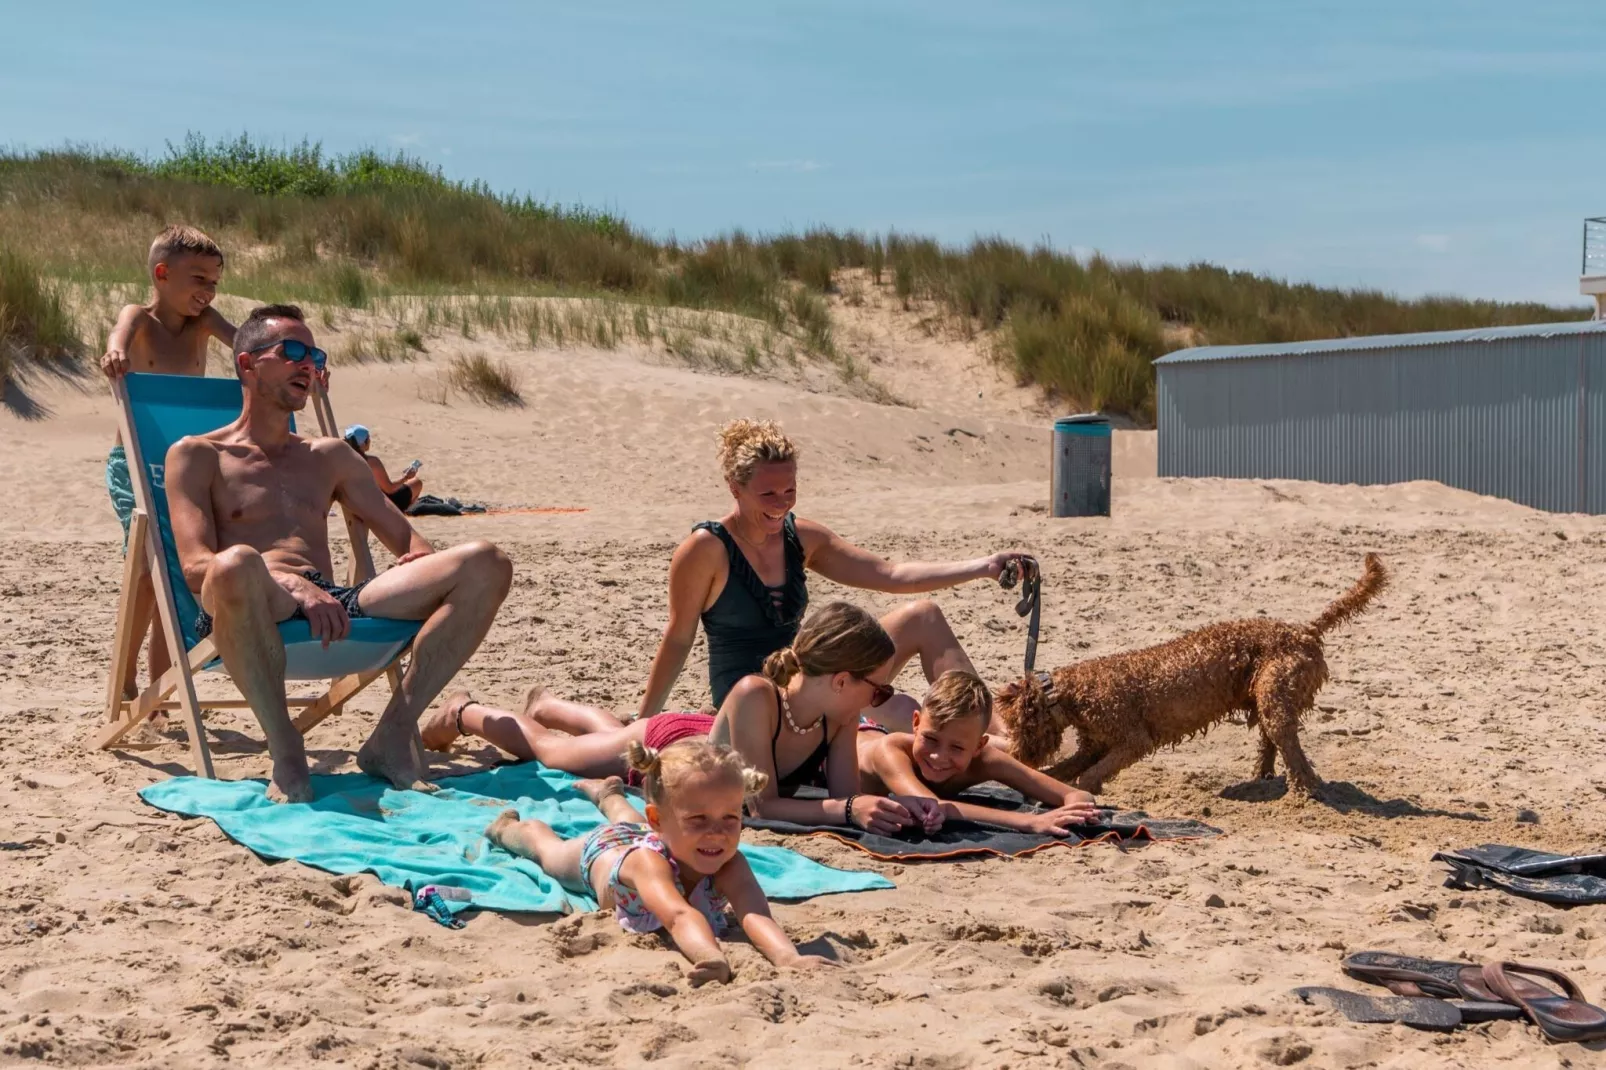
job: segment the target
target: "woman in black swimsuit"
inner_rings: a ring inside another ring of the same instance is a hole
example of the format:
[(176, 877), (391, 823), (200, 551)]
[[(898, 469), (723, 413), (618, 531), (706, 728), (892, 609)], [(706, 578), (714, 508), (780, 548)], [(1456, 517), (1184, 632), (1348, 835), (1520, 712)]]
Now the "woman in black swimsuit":
[[(792, 641), (807, 604), (807, 569), (847, 586), (898, 594), (921, 594), (982, 578), (998, 579), (1008, 562), (1024, 557), (1024, 552), (1007, 551), (968, 561), (893, 563), (852, 544), (823, 525), (792, 515), (797, 495), (796, 448), (775, 423), (736, 420), (720, 430), (720, 467), (736, 504), (722, 520), (701, 522), (673, 554), (669, 575), (669, 619), (650, 671), (637, 717), (648, 717), (662, 710), (692, 648), (699, 620), (708, 638), (710, 682), (714, 705), (721, 705), (734, 683), (759, 669), (767, 656)], [(928, 682), (950, 669), (975, 671), (936, 603), (921, 599), (893, 610), (880, 621), (896, 645), (890, 676), (894, 679), (910, 659), (918, 656)], [(880, 721), (906, 728), (915, 702), (904, 695), (877, 715)]]
[[(598, 710), (599, 723), (557, 732), (530, 714), (540, 696), (532, 694), (524, 715), (486, 706), (457, 691), (421, 725), (422, 742), (431, 749), (446, 751), (460, 734), (488, 740), (513, 755), (581, 776), (625, 775), (624, 751), (633, 739), (658, 750), (687, 737), (704, 736), (733, 747), (750, 766), (766, 774), (769, 782), (753, 808), (764, 816), (804, 824), (852, 824), (881, 834), (935, 821), (936, 807), (927, 799), (860, 794), (857, 749), (858, 711), (882, 705), (894, 692), (888, 681), (895, 644), (871, 614), (846, 603), (834, 602), (811, 614), (792, 643), (766, 657), (761, 674), (747, 675), (730, 688), (718, 714), (668, 713), (623, 725)], [(827, 799), (796, 799), (794, 794), (803, 786), (826, 788)]]

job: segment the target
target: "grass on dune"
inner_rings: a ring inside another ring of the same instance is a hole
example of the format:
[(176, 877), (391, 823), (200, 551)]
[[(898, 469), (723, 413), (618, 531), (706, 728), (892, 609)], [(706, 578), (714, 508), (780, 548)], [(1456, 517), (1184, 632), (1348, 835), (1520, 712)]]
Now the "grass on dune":
[(0, 246), (0, 392), (4, 390), (13, 377), (24, 371), (24, 364), (72, 360), (80, 354), (82, 346), (72, 314), (53, 283), (42, 276), (36, 265), (9, 249)]
[(446, 377), (451, 386), (486, 404), (496, 406), (520, 406), (524, 404), (518, 375), (506, 361), (492, 360), (482, 353), (475, 353), (452, 357)]
[[(1567, 320), (1587, 317), (1584, 309), (1439, 297), (1408, 301), (1375, 291), (1320, 288), (1202, 264), (1148, 267), (986, 238), (955, 248), (926, 238), (813, 229), (801, 234), (754, 236), (738, 231), (690, 244), (655, 240), (610, 211), (548, 203), (451, 180), (418, 159), (369, 151), (328, 157), (316, 143), (277, 148), (244, 137), (214, 143), (193, 135), (158, 159), (78, 147), (36, 152), (0, 152), (0, 246), (29, 258), (35, 273), (98, 286), (144, 282), (144, 252), (154, 231), (174, 220), (196, 224), (217, 238), (229, 254), (226, 288), (255, 297), (370, 310), (402, 294), (436, 298), (451, 324), (418, 323), (410, 330), (523, 331), (534, 344), (613, 346), (631, 338), (697, 354), (700, 347), (666, 322), (675, 308), (727, 313), (755, 322), (769, 353), (779, 346), (834, 360), (846, 379), (854, 366), (839, 350), (828, 303), (862, 304), (862, 290), (836, 293), (844, 269), (859, 269), (871, 286), (885, 286), (908, 307), (935, 307), (971, 336), (979, 334), (1022, 383), (1036, 383), (1076, 404), (1150, 420), (1155, 399), (1151, 361), (1173, 347), (1180, 332), (1197, 344), (1263, 342)], [(757, 341), (733, 337), (714, 359), (745, 367), (758, 357)], [(600, 301), (591, 311), (517, 306), (527, 296)], [(479, 295), (471, 311), (446, 297), (468, 291)]]

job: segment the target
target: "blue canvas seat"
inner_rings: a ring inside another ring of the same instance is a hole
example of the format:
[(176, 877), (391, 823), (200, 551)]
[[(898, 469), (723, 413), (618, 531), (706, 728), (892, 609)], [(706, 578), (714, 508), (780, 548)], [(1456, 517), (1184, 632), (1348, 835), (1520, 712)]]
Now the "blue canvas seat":
[[(165, 460), (169, 447), (183, 437), (208, 433), (233, 422), (241, 411), (241, 387), (234, 379), (132, 374), (114, 383), (136, 504), (129, 540), (116, 645), (108, 690), (108, 724), (95, 739), (101, 748), (110, 748), (158, 709), (180, 708), (187, 714), (198, 773), (213, 775), (193, 685), (194, 671), (225, 672), (211, 640), (197, 637), (198, 602), (185, 580), (173, 538), (165, 490)], [(409, 648), (422, 622), (356, 617), (345, 640), (323, 646), (304, 619), (290, 619), (277, 626), (286, 654), (286, 680), (330, 680), (332, 685), (319, 697), (289, 700), (292, 707), (303, 707), (295, 723), (304, 731), (334, 711), (375, 677), (391, 670)], [(140, 636), (132, 634), (129, 608), (136, 583), (148, 571), (156, 588), (158, 617), (177, 634), (182, 651), (173, 651), (174, 669), (137, 698), (127, 701), (120, 692), (129, 657), (137, 657)], [(313, 401), (324, 435), (334, 434), (332, 413), (320, 390)], [(364, 535), (359, 547), (354, 539), (358, 579), (371, 575)], [(244, 706), (242, 701), (207, 701), (210, 707)], [(176, 690), (177, 702), (167, 699)]]

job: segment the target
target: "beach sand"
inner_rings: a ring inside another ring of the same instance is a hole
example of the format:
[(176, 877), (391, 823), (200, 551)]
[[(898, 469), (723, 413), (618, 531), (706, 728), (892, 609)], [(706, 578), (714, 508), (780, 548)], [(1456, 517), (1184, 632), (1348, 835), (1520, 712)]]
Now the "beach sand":
[[(1374, 488), (1154, 478), (1152, 433), (1120, 433), (1111, 519), (1048, 518), (1048, 407), (1001, 377), (974, 348), (870, 311), (840, 311), (873, 376), (907, 404), (874, 405), (847, 387), (704, 374), (626, 352), (515, 352), (490, 339), (474, 345), (520, 369), (527, 405), (511, 410), (433, 401), (449, 343), (416, 363), (338, 368), (332, 395), (341, 419), (366, 423), (392, 469), (422, 457), (427, 490), (528, 512), (418, 523), (437, 544), (488, 536), (512, 554), (516, 582), (491, 634), (457, 681), (485, 699), (512, 705), (530, 682), (602, 706), (633, 708), (663, 623), (668, 555), (692, 524), (727, 508), (713, 460), (713, 429), (735, 415), (779, 418), (803, 448), (799, 511), (888, 556), (942, 559), (1027, 547), (1046, 567), (1040, 667), (1137, 647), (1217, 619), (1261, 614), (1306, 621), (1359, 576), (1365, 551), (1382, 553), (1394, 582), (1370, 612), (1327, 640), (1333, 676), (1302, 736), (1333, 801), (1300, 807), (1251, 777), (1255, 745), (1246, 728), (1225, 724), (1114, 778), (1105, 800), (1158, 815), (1201, 818), (1226, 832), (1213, 841), (1047, 850), (1023, 859), (889, 866), (819, 837), (783, 841), (822, 862), (885, 872), (898, 888), (776, 907), (798, 942), (839, 956), (842, 971), (779, 974), (746, 945), (733, 945), (734, 983), (692, 990), (677, 955), (597, 914), (560, 919), (478, 915), (461, 932), (440, 928), (374, 880), (261, 861), (210, 824), (151, 810), (134, 793), (188, 764), (181, 732), (117, 755), (85, 749), (100, 718), (119, 578), (119, 532), (101, 483), (113, 409), (101, 383), (35, 385), (47, 419), (0, 414), (0, 678), (0, 829), (8, 894), (0, 910), (0, 1065), (471, 1067), (561, 1066), (1010, 1067), (1534, 1067), (1606, 1065), (1606, 1055), (1579, 1045), (1551, 1046), (1522, 1023), (1478, 1024), (1448, 1035), (1350, 1023), (1289, 996), (1298, 984), (1365, 988), (1338, 971), (1345, 952), (1377, 947), (1446, 958), (1533, 960), (1567, 970), (1594, 1000), (1606, 995), (1606, 907), (1565, 911), (1487, 891), (1450, 891), (1433, 851), (1492, 842), (1561, 850), (1599, 849), (1606, 782), (1601, 736), (1606, 520), (1548, 515), (1428, 484)], [(1011, 595), (981, 582), (934, 595), (987, 679), (1000, 686), (1019, 671), (1025, 635)], [(316, 772), (344, 771), (387, 696), (383, 682), (308, 737)], [(250, 714), (208, 715), (220, 776), (263, 776), (268, 762)], [(701, 641), (670, 705), (693, 708), (708, 698)], [(840, 595), (882, 610), (899, 601), (813, 579), (815, 604)], [(465, 746), (436, 769), (468, 769), (495, 756), (489, 746)]]

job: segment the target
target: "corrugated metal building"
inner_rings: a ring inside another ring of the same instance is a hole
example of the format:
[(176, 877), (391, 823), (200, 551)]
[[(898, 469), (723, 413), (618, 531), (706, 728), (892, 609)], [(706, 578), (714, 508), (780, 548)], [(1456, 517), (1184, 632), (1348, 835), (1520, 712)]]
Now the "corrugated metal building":
[(1300, 479), (1333, 483), (1384, 484), (1426, 479), (1552, 511), (1606, 514), (1606, 322), (1583, 322), (1259, 345), (1200, 347), (1177, 352), (1157, 360), (1160, 476)]

